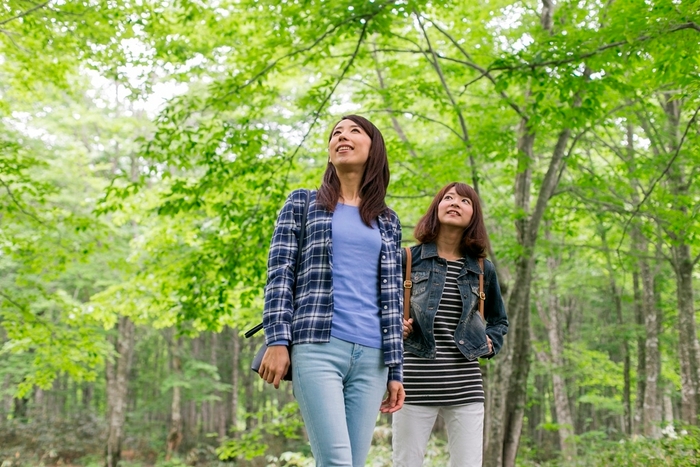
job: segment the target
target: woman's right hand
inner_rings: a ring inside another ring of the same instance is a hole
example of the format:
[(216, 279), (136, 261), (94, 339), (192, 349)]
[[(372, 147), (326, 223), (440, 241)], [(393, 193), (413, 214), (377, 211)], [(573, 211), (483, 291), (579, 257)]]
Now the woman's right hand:
[(280, 382), (286, 374), (291, 362), (289, 352), (287, 346), (283, 345), (274, 345), (267, 348), (264, 355), (258, 372), (261, 378), (265, 380), (268, 383), (273, 384), (276, 389), (278, 389)]
[(403, 322), (403, 339), (405, 340), (413, 331), (412, 324), (414, 319), (410, 318), (408, 320), (404, 319)]

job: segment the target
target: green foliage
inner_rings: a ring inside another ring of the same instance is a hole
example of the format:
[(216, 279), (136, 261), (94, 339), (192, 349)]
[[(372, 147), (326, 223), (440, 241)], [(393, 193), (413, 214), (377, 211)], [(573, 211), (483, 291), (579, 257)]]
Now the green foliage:
[(100, 420), (89, 414), (75, 412), (71, 417), (49, 421), (6, 420), (0, 426), (0, 464), (10, 467), (37, 465), (44, 463), (71, 463), (83, 458), (90, 453), (101, 449), (100, 434), (103, 429)]
[(600, 439), (590, 446), (583, 442), (584, 456), (576, 465), (604, 466), (617, 465), (633, 467), (659, 466), (672, 466), (677, 467), (696, 466), (700, 464), (700, 433), (696, 426), (689, 429), (682, 429), (680, 435), (673, 432), (673, 436), (665, 437), (660, 440), (652, 440), (641, 438), (622, 440), (617, 443), (611, 443)]
[[(264, 455), (268, 449), (265, 439), (271, 436), (287, 439), (299, 439), (303, 423), (299, 415), (297, 402), (285, 404), (279, 411), (272, 407), (273, 414), (260, 412), (256, 415), (248, 415), (262, 420), (263, 416), (269, 417), (257, 425), (251, 430), (241, 433), (237, 433), (235, 437), (224, 442), (216, 451), (220, 460), (234, 460), (240, 458), (249, 460)], [(286, 462), (292, 459), (282, 459)], [(269, 412), (270, 408), (267, 408), (265, 412)], [(284, 465), (297, 465), (295, 464), (280, 464)], [(280, 454), (280, 459), (284, 458)]]
[[(531, 219), (560, 135), (570, 132), (554, 193), (547, 199), (537, 243), (532, 298), (559, 306), (564, 350), (561, 365), (539, 360), (529, 381), (525, 436), (554, 447), (559, 426), (552, 416), (551, 374), (563, 376), (576, 421), (581, 465), (657, 465), (681, 465), (698, 450), (687, 438), (607, 442), (619, 435), (625, 380), (625, 358), (629, 358), (633, 404), (645, 332), (635, 315), (634, 276), (643, 258), (654, 268), (660, 314), (661, 384), (678, 404), (680, 387), (678, 283), (672, 267), (678, 247), (688, 248), (690, 258), (698, 257), (700, 136), (698, 129), (700, 51), (694, 2), (632, 0), (556, 2), (551, 28), (543, 27), (539, 2), (385, 1), (144, 1), (38, 2), (8, 0), (0, 10), (0, 411), (26, 437), (43, 417), (14, 407), (14, 402), (36, 398), (36, 388), (86, 401), (101, 418), (106, 412), (103, 364), (113, 355), (114, 324), (124, 315), (138, 324), (126, 433), (140, 452), (160, 453), (170, 417), (172, 388), (180, 387), (187, 421), (182, 451), (211, 448), (197, 415), (239, 397), (238, 415), (255, 417), (259, 424), (222, 444), (220, 457), (240, 460), (263, 455), (278, 437), (300, 435), (298, 415), (268, 408), (267, 393), (245, 376), (234, 386), (234, 368), (245, 372), (252, 349), (243, 346), (232, 363), (234, 335), (260, 319), (267, 250), (276, 214), (291, 188), (318, 186), (326, 163), (327, 130), (344, 112), (368, 115), (384, 133), (392, 166), (388, 202), (401, 216), (406, 243), (412, 243), (412, 230), (438, 187), (456, 179), (478, 185), (504, 293), (513, 286), (517, 266), (529, 252), (516, 225)], [(536, 352), (551, 353), (545, 311), (531, 318)], [(521, 171), (530, 170), (526, 208), (515, 208), (513, 180)], [(270, 465), (304, 465), (309, 454), (268, 452)], [(439, 435), (430, 443), (430, 465), (447, 465), (444, 442)], [(521, 456), (545, 463), (558, 455), (544, 446), (529, 453), (524, 446)], [(389, 465), (388, 444), (380, 441), (373, 449), (372, 465)], [(517, 143), (525, 130), (534, 136), (533, 157), (523, 157)], [(173, 339), (179, 339), (182, 374), (172, 372)], [(73, 414), (81, 403), (54, 404), (59, 415)], [(646, 252), (631, 241), (633, 233), (644, 237)], [(697, 276), (689, 288), (697, 311)], [(171, 465), (194, 462), (184, 455), (169, 461)], [(227, 337), (215, 347), (211, 333)], [(60, 441), (41, 438), (52, 449)]]

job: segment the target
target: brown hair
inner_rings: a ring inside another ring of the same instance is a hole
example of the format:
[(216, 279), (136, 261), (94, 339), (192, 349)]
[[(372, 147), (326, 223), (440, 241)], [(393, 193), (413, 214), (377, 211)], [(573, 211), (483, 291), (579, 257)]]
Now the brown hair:
[(461, 245), (462, 253), (473, 257), (480, 258), (486, 257), (489, 246), (489, 242), (478, 195), (472, 187), (464, 183), (452, 182), (441, 189), (436, 195), (426, 213), (417, 224), (414, 231), (414, 236), (421, 244), (432, 243), (437, 239), (440, 228), (440, 223), (438, 217), (438, 205), (450, 189), (454, 188), (458, 195), (466, 197), (472, 201), (473, 214), (470, 222), (463, 232)]
[[(371, 222), (387, 209), (385, 198), (390, 176), (386, 148), (382, 134), (370, 121), (363, 117), (356, 115), (343, 116), (331, 129), (330, 142), (333, 130), (341, 120), (350, 120), (362, 128), (369, 137), (371, 141), (368, 158), (360, 184), (360, 202), (359, 209), (361, 218), (366, 225), (371, 227)], [(333, 213), (340, 196), (340, 182), (333, 164), (329, 161), (324, 175), (322, 184), (318, 191), (317, 198), (317, 203)]]

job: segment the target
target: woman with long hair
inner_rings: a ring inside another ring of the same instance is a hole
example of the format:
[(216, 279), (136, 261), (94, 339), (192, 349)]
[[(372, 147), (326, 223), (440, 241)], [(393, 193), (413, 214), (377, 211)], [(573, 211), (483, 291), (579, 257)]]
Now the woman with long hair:
[[(349, 114), (333, 126), (328, 143), (329, 162), (319, 191), (295, 190), (289, 195), (278, 217), (269, 254), (263, 323), (268, 347), (259, 370), (260, 377), (277, 387), (292, 362), (293, 390), (299, 405), (317, 466), (364, 466), (379, 412), (394, 413), (403, 405), (402, 366), (401, 268), (400, 257), (401, 227), (397, 216), (385, 203), (389, 172), (386, 148), (380, 131), (365, 118)], [(303, 208), (307, 195), (310, 200), (300, 263), (295, 265)]]

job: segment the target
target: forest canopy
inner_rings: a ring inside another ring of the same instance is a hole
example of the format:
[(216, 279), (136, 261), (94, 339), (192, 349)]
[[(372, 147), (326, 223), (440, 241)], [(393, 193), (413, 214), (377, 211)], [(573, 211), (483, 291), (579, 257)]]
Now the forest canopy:
[[(387, 142), (391, 173), (387, 202), (401, 218), (405, 246), (415, 244), (411, 231), (439, 188), (451, 181), (467, 182), (479, 193), (511, 327), (500, 356), (482, 365), (487, 395), (485, 465), (651, 465), (651, 458), (670, 458), (668, 465), (695, 465), (700, 455), (700, 347), (697, 334), (700, 245), (700, 17), (697, 0), (473, 1), (331, 0), (5, 0), (0, 7), (0, 462), (4, 467), (45, 463), (199, 463), (232, 460), (239, 465), (307, 465), (311, 457), (291, 390), (268, 388), (247, 368), (261, 337), (245, 340), (242, 333), (260, 320), (268, 248), (277, 213), (291, 189), (318, 187), (327, 163), (327, 132), (345, 113), (362, 114), (377, 125)], [(389, 420), (380, 416), (372, 454), (374, 465), (390, 465)], [(437, 425), (431, 447), (433, 465), (445, 465), (444, 430)]]

